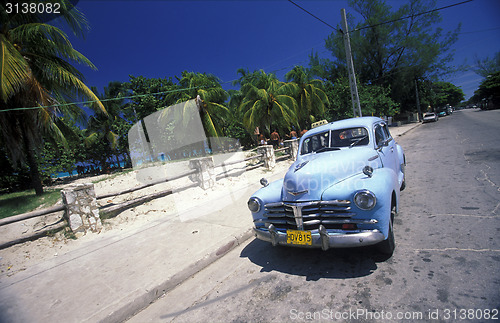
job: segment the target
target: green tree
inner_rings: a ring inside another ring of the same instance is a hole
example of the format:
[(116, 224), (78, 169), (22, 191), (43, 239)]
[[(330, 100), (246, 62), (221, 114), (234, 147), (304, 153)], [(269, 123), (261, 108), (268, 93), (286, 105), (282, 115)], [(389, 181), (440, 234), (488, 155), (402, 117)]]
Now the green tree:
[(230, 111), (223, 103), (228, 99), (229, 95), (222, 87), (218, 78), (212, 74), (198, 73), (183, 71), (181, 78), (178, 78), (180, 91), (173, 93), (177, 103), (187, 101), (198, 97), (202, 100), (198, 106), (203, 126), (207, 137), (218, 137), (223, 135), (224, 121)]
[(473, 103), (474, 102), (478, 103), (482, 101), (488, 101), (488, 107), (492, 106), (496, 108), (500, 107), (500, 71), (487, 76), (487, 77), (479, 86), (478, 90), (475, 91), (473, 99), (474, 99)]
[[(380, 85), (391, 89), (391, 98), (406, 109), (415, 105), (415, 91), (414, 84), (416, 78), (428, 78), (435, 79), (442, 76), (451, 71), (448, 67), (448, 63), (453, 59), (451, 45), (457, 40), (460, 24), (454, 31), (446, 32), (436, 26), (441, 20), (440, 13), (436, 11), (422, 15), (418, 14), (435, 8), (436, 1), (412, 0), (404, 4), (394, 11), (384, 0), (351, 0), (348, 5), (363, 18), (363, 22), (356, 22), (352, 16), (348, 16), (353, 59), (357, 75), (361, 83)], [(347, 75), (345, 53), (342, 32), (335, 32), (330, 35), (326, 41), (326, 47), (332, 54), (333, 60), (326, 65), (323, 74), (328, 76), (333, 83), (340, 75)], [(318, 74), (318, 64), (325, 64), (311, 54), (311, 63)]]
[(500, 71), (500, 52), (495, 53), (492, 58), (488, 57), (484, 59), (480, 59), (479, 57), (475, 57), (475, 66), (476, 66), (474, 70), (477, 74), (483, 77), (487, 77), (487, 76), (495, 73), (496, 72)]
[[(379, 85), (365, 85), (359, 81), (358, 85), (358, 89), (363, 116), (393, 116), (399, 112), (399, 104), (393, 101), (390, 96), (390, 89)], [(326, 93), (330, 99), (331, 105), (326, 112), (327, 120), (332, 121), (352, 117), (353, 115), (349, 82), (347, 77), (339, 77), (334, 85), (328, 82), (326, 84)]]
[[(103, 152), (101, 162), (102, 167), (106, 167), (108, 161), (114, 153), (118, 163), (119, 163), (118, 156), (116, 155), (120, 137), (115, 131), (116, 127), (114, 125), (119, 122), (124, 105), (123, 92), (123, 88), (122, 83), (115, 81), (109, 83), (104, 89), (104, 94), (99, 96), (99, 97), (106, 109), (106, 113), (98, 112), (91, 116), (90, 116), (87, 127), (87, 136), (85, 140), (86, 147), (90, 147), (97, 142), (106, 142), (109, 146)], [(92, 88), (95, 93), (97, 93), (97, 88)]]
[(435, 98), (431, 105), (437, 108), (444, 107), (447, 105), (455, 106), (461, 102), (466, 97), (462, 89), (448, 82), (433, 82), (432, 86), (435, 93)]
[(263, 70), (255, 71), (249, 82), (243, 84), (241, 88), (243, 99), (239, 106), (239, 110), (243, 115), (243, 124), (248, 131), (252, 134), (256, 127), (260, 127), (261, 131), (265, 130), (269, 134), (271, 131), (271, 127), (277, 127), (280, 125), (287, 129), (293, 125), (297, 125), (297, 115), (298, 105), (294, 98), (298, 93), (296, 84), (280, 82), (274, 74), (266, 74)]
[(296, 66), (284, 76), (286, 81), (295, 83), (298, 88), (298, 93), (296, 99), (298, 106), (297, 116), (299, 124), (302, 129), (308, 129), (317, 118), (323, 117), (325, 110), (325, 108), (329, 103), (328, 97), (323, 90), (323, 83), (321, 80), (312, 78), (311, 74), (306, 71), (303, 66)]
[(244, 98), (242, 92), (238, 90), (229, 90), (228, 93), (230, 97), (228, 105), (229, 114), (226, 120), (227, 127), (226, 128), (226, 137), (234, 138), (239, 140), (240, 144), (246, 147), (249, 147), (256, 143), (257, 138), (253, 134), (248, 132), (245, 128), (243, 124), (243, 113), (239, 110), (239, 106)]
[(71, 174), (75, 169), (75, 163), (85, 161), (86, 150), (84, 144), (84, 131), (77, 126), (74, 121), (68, 118), (62, 118), (61, 121), (64, 126), (66, 135), (65, 136), (66, 142), (65, 144), (52, 140), (49, 138), (44, 138), (44, 146), (41, 152), (39, 160), (42, 178), (44, 183), (50, 184), (52, 181), (51, 175), (61, 172), (67, 172)]
[[(32, 184), (37, 195), (41, 195), (43, 191), (37, 156), (43, 145), (43, 138), (47, 137), (65, 143), (64, 134), (60, 127), (61, 123), (57, 115), (62, 114), (81, 119), (83, 110), (74, 105), (68, 105), (63, 108), (56, 108), (57, 104), (74, 101), (78, 98), (97, 101), (91, 106), (97, 110), (105, 111), (104, 107), (92, 91), (84, 84), (82, 75), (71, 63), (79, 63), (95, 69), (94, 65), (84, 56), (73, 48), (65, 33), (58, 28), (43, 22), (42, 16), (36, 13), (18, 14), (7, 14), (6, 8), (1, 3), (0, 13), (0, 131), (12, 162), (18, 166), (25, 164), (29, 167)], [(61, 18), (76, 35), (81, 35), (88, 26), (84, 16), (68, 0), (61, 0)]]
[(124, 96), (132, 98), (127, 99), (129, 104), (123, 107), (123, 115), (124, 119), (132, 123), (135, 123), (151, 114), (175, 103), (177, 99), (173, 96), (172, 91), (180, 90), (174, 83), (171, 78), (146, 78), (142, 76), (137, 77), (130, 75), (129, 78), (129, 82), (123, 84)]

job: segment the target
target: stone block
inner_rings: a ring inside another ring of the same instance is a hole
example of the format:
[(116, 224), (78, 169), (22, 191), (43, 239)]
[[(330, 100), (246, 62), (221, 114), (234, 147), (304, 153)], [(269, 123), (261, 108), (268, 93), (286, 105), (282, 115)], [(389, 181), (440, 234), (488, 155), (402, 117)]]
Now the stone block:
[(63, 202), (66, 207), (65, 216), (72, 231), (75, 232), (87, 233), (88, 231), (95, 232), (100, 232), (102, 228), (102, 223), (100, 219), (98, 206), (95, 193), (94, 185), (90, 183), (84, 184), (77, 184), (69, 186), (61, 191)]

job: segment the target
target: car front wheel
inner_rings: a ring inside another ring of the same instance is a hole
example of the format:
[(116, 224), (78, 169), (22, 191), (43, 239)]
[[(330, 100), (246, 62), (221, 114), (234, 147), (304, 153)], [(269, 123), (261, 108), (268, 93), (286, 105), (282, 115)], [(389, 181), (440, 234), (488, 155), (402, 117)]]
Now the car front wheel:
[(395, 241), (393, 229), (393, 225), (394, 219), (396, 215), (396, 206), (392, 206), (391, 214), (389, 224), (389, 230), (387, 239), (386, 239), (378, 244), (377, 248), (379, 252), (385, 255), (392, 256), (393, 253), (395, 249)]

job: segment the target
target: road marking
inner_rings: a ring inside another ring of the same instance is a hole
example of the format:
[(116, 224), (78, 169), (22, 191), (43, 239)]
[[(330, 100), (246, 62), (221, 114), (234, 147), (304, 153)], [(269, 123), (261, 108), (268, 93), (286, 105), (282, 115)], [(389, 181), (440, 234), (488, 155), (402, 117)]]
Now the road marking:
[(430, 216), (453, 216), (470, 217), (478, 218), (491, 219), (497, 219), (500, 217), (496, 216), (485, 216), (477, 215), (459, 214), (430, 214)]
[(420, 252), (439, 251), (463, 251), (482, 252), (500, 252), (500, 249), (479, 249), (459, 248), (440, 248), (442, 249), (434, 248), (431, 248), (427, 249), (414, 249), (415, 252)]

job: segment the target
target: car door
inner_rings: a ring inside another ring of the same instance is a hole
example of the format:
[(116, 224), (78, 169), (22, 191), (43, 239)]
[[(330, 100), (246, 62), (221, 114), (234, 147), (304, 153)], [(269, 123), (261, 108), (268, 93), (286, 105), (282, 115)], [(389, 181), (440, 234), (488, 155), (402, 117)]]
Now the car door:
[(390, 168), (394, 171), (396, 175), (398, 174), (397, 155), (397, 150), (395, 144), (395, 142), (390, 135), (387, 129), (383, 128), (388, 126), (384, 123), (377, 123), (374, 128), (375, 145), (383, 164), (385, 168)]

